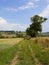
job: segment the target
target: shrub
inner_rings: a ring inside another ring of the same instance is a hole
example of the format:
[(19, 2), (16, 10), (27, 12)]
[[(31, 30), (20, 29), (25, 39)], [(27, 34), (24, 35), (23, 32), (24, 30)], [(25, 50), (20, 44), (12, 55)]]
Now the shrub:
[(27, 40), (31, 39), (31, 37), (27, 35), (24, 37), (24, 41), (26, 38)]

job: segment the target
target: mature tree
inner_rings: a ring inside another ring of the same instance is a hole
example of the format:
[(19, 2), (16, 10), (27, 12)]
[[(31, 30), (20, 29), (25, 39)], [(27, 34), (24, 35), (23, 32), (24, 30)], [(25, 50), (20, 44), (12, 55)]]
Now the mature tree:
[(42, 31), (42, 23), (46, 21), (48, 19), (43, 17), (42, 17), (38, 15), (34, 15), (36, 16), (31, 17), (31, 21), (32, 23), (28, 29), (27, 27), (26, 34), (32, 37), (36, 37), (40, 31), (41, 33)]

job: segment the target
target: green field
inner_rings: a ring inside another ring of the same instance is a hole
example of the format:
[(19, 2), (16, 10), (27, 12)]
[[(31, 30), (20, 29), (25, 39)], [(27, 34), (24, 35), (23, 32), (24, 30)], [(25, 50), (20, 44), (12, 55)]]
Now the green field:
[[(33, 38), (29, 40), (24, 40), (24, 39), (16, 39), (16, 38), (15, 39), (0, 39), (0, 65), (49, 65), (49, 38), (47, 37), (47, 38)], [(16, 56), (18, 57), (15, 59)], [(18, 40), (19, 40), (19, 41)], [(18, 41), (18, 42), (17, 42)], [(4, 47), (4, 48), (3, 48)], [(15, 59), (15, 60), (14, 59)]]

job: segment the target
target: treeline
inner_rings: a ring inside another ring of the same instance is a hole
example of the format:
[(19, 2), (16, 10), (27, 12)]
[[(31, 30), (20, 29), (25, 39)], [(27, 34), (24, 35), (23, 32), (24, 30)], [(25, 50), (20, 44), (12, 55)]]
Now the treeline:
[(21, 31), (0, 31), (0, 38), (18, 38), (23, 37), (27, 34), (25, 32)]

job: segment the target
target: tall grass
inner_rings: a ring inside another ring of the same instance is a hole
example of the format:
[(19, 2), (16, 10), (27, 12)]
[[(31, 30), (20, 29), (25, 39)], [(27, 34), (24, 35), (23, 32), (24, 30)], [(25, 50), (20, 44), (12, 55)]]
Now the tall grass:
[[(45, 42), (48, 40), (43, 38), (43, 39), (41, 38), (39, 39), (40, 38), (36, 39), (33, 41), (33, 40), (25, 40), (25, 41), (21, 42), (21, 44), (19, 48), (21, 49), (19, 50), (19, 54), (18, 54), (19, 57), (18, 57), (19, 60), (18, 63), (16, 65), (36, 65), (37, 62), (38, 61), (38, 63), (42, 64), (42, 65), (49, 65), (49, 46), (48, 46), (48, 49), (46, 45), (49, 45), (49, 44), (48, 44), (49, 42), (48, 43)], [(35, 59), (37, 59), (35, 60)], [(36, 60), (38, 60), (36, 61)], [(39, 64), (38, 64), (39, 65)]]

